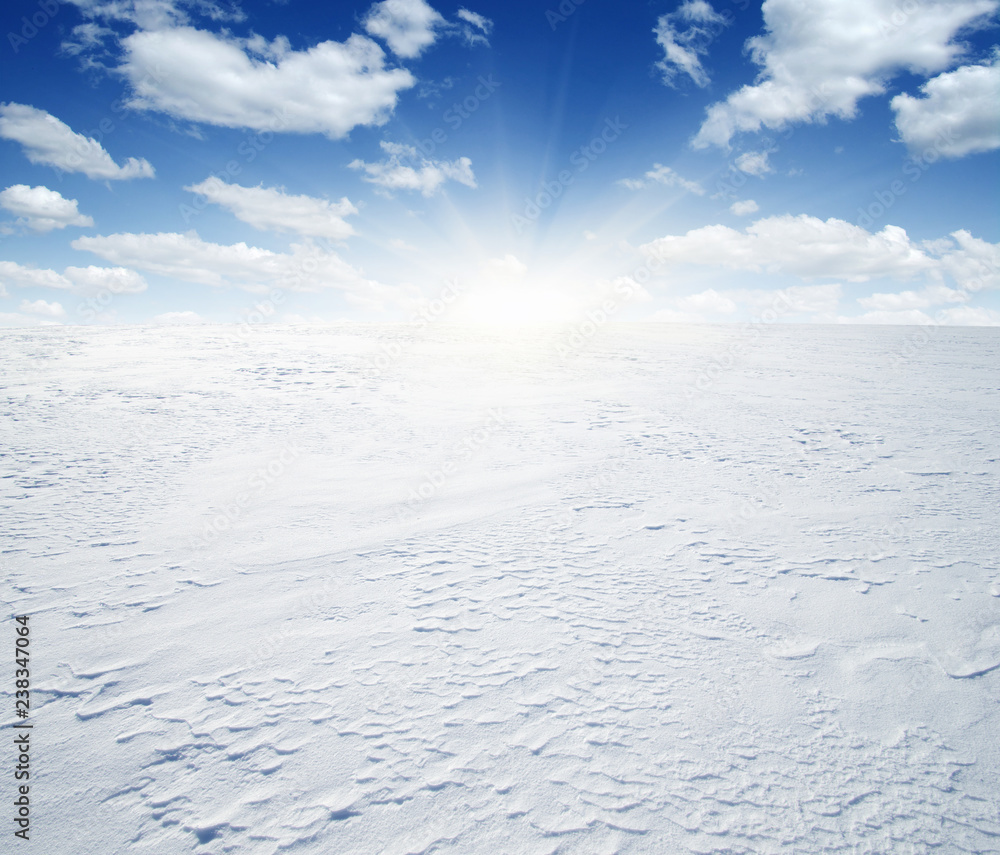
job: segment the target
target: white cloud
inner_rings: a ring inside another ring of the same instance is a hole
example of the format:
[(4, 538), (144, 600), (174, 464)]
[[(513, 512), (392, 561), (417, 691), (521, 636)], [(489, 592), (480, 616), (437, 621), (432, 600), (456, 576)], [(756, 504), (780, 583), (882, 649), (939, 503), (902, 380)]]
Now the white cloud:
[(92, 22), (88, 22), (74, 27), (69, 38), (63, 41), (60, 48), (62, 52), (72, 56), (77, 56), (94, 52), (102, 48), (105, 40), (109, 37), (114, 36), (114, 30), (104, 27)]
[(160, 29), (184, 25), (191, 20), (185, 7), (194, 7), (200, 15), (215, 21), (242, 21), (245, 16), (235, 4), (228, 3), (224, 6), (210, 0), (67, 0), (78, 8), (83, 16), (108, 21), (119, 21), (137, 25), (140, 29)]
[(294, 232), (304, 236), (324, 237), (334, 240), (343, 240), (356, 232), (344, 217), (357, 213), (357, 209), (346, 197), (336, 202), (304, 195), (289, 195), (279, 188), (249, 187), (226, 183), (213, 176), (196, 185), (185, 187), (187, 191), (198, 194), (230, 211), (239, 219), (258, 229)]
[(973, 153), (990, 151), (1000, 147), (1000, 51), (996, 51), (991, 63), (965, 66), (933, 78), (921, 87), (922, 98), (901, 94), (892, 99), (891, 105), (896, 114), (896, 125), (902, 140), (912, 149), (934, 148), (941, 156), (956, 158)]
[(761, 176), (773, 171), (769, 164), (769, 151), (761, 151), (759, 152), (747, 152), (737, 157), (736, 162), (737, 168), (744, 173), (756, 176)]
[(45, 232), (70, 226), (87, 227), (93, 226), (95, 221), (90, 217), (79, 213), (77, 200), (64, 198), (59, 192), (42, 186), (32, 187), (21, 183), (7, 188), (0, 193), (0, 206), (16, 215), (19, 223), (37, 232)]
[(943, 270), (958, 283), (969, 290), (1000, 288), (1000, 244), (993, 244), (973, 236), (965, 229), (951, 233), (954, 244), (949, 238), (925, 244), (941, 257)]
[(881, 276), (907, 278), (935, 269), (937, 262), (912, 243), (903, 229), (889, 225), (875, 235), (849, 222), (832, 218), (825, 221), (806, 215), (783, 215), (755, 221), (742, 232), (722, 225), (712, 225), (689, 231), (685, 235), (660, 238), (640, 248), (644, 253), (669, 261), (751, 271), (784, 272), (806, 277), (841, 278), (858, 282)]
[(865, 308), (875, 311), (901, 311), (927, 308), (934, 305), (951, 302), (963, 302), (968, 299), (968, 295), (964, 292), (941, 285), (931, 285), (919, 291), (908, 290), (896, 293), (875, 293), (868, 297), (858, 299), (858, 303)]
[(856, 323), (882, 325), (928, 325), (934, 322), (932, 318), (922, 311), (915, 309), (897, 311), (872, 311), (857, 317), (842, 317), (838, 319), (842, 323)]
[(678, 307), (685, 312), (719, 314), (733, 314), (737, 308), (736, 303), (728, 297), (720, 294), (713, 289), (707, 290), (678, 300)]
[[(390, 156), (385, 160), (369, 164), (359, 159), (348, 164), (349, 168), (364, 171), (363, 180), (377, 185), (388, 191), (397, 190), (418, 190), (425, 196), (432, 196), (445, 181), (451, 179), (471, 188), (477, 188), (469, 157), (462, 157), (454, 161), (434, 161), (419, 156), (415, 147), (383, 141), (379, 145)], [(419, 167), (409, 166), (407, 162), (414, 163), (419, 160)]]
[(193, 311), (173, 311), (160, 314), (156, 316), (152, 319), (153, 323), (159, 325), (191, 325), (208, 323), (200, 315)]
[(446, 26), (446, 20), (423, 0), (383, 0), (372, 6), (363, 22), (365, 31), (384, 40), (395, 54), (403, 58), (415, 58), (435, 41), (439, 30)]
[(936, 311), (933, 316), (917, 308), (893, 310), (884, 309), (867, 312), (859, 317), (839, 317), (841, 323), (855, 323), (893, 325), (934, 325), (957, 326), (994, 327), (1000, 326), (1000, 312), (984, 307), (975, 307), (963, 305)]
[(105, 290), (115, 294), (131, 294), (144, 292), (148, 287), (146, 280), (136, 271), (122, 267), (105, 268), (91, 265), (87, 267), (67, 267), (64, 271), (64, 276), (73, 283), (75, 291), (85, 294), (95, 294)]
[(193, 231), (185, 234), (171, 233), (144, 234), (120, 233), (106, 236), (82, 237), (72, 242), (72, 248), (92, 252), (112, 263), (182, 280), (218, 287), (235, 286), (254, 292), (275, 287), (288, 291), (315, 292), (330, 288), (343, 289), (356, 302), (374, 306), (391, 291), (388, 287), (368, 279), (334, 253), (324, 252), (309, 244), (293, 245), (291, 253), (279, 253), (245, 244), (222, 245), (204, 241)]
[[(963, 318), (973, 317), (982, 323), (987, 316), (967, 304), (982, 290), (1000, 289), (1000, 244), (990, 244), (961, 229), (942, 239), (914, 243), (900, 227), (890, 225), (873, 234), (855, 225), (834, 218), (824, 221), (804, 215), (761, 218), (742, 231), (718, 225), (692, 230), (683, 235), (663, 237), (639, 248), (644, 255), (661, 259), (660, 275), (669, 274), (675, 264), (691, 264), (732, 270), (792, 275), (806, 280), (836, 278), (858, 283), (876, 279), (904, 280), (923, 279), (923, 287), (894, 293), (878, 292), (858, 300), (869, 311), (861, 320), (876, 323), (919, 323), (922, 310), (936, 305), (953, 304), (940, 312), (946, 323), (964, 323)], [(763, 309), (778, 296), (796, 313), (826, 315), (832, 320), (841, 296), (841, 284), (791, 286), (780, 291), (727, 291), (722, 296)]]
[(740, 200), (733, 203), (730, 207), (730, 211), (737, 216), (745, 216), (757, 212), (759, 208), (758, 204), (753, 200)]
[(60, 290), (71, 290), (77, 293), (91, 294), (106, 290), (116, 294), (144, 292), (148, 286), (144, 278), (135, 271), (121, 267), (107, 268), (94, 266), (82, 267), (67, 266), (61, 275), (52, 269), (29, 267), (7, 261), (0, 261), (0, 286), (4, 283), (23, 288), (34, 287), (54, 288)]
[(73, 284), (67, 278), (49, 269), (29, 267), (8, 261), (0, 261), (0, 284), (10, 285), (18, 287), (42, 287), (63, 290), (72, 290)]
[(66, 313), (62, 305), (57, 302), (48, 302), (42, 299), (31, 301), (25, 299), (20, 302), (19, 311), (38, 316), (50, 318), (58, 318), (65, 317)]
[(34, 164), (49, 165), (65, 172), (80, 172), (94, 179), (122, 180), (143, 177), (155, 177), (154, 168), (144, 159), (128, 158), (124, 166), (118, 166), (97, 141), (74, 132), (69, 126), (45, 111), (23, 104), (8, 103), (0, 105), (0, 136), (20, 143), (28, 160)]
[(707, 54), (708, 44), (728, 22), (724, 16), (716, 12), (706, 0), (685, 0), (675, 12), (660, 16), (655, 29), (656, 41), (664, 51), (664, 59), (657, 63), (657, 68), (662, 72), (664, 84), (674, 86), (678, 74), (686, 74), (698, 86), (704, 89), (709, 83), (709, 77), (701, 62), (701, 57)]
[(988, 326), (993, 327), (1000, 326), (1000, 312), (983, 307), (961, 306), (942, 310), (937, 317), (938, 321), (949, 325), (964, 326)]
[(762, 9), (766, 33), (747, 41), (753, 61), (762, 68), (757, 83), (745, 86), (708, 108), (706, 120), (691, 143), (698, 149), (713, 145), (727, 147), (735, 133), (757, 131), (763, 126), (777, 130), (792, 123), (821, 121), (830, 116), (853, 118), (860, 98), (885, 93), (887, 81), (902, 70), (930, 76), (948, 68), (962, 52), (963, 46), (953, 39), (965, 29), (986, 24), (998, 5), (997, 0), (924, 0), (910, 8), (900, 6), (898, 0), (814, 0), (808, 4), (797, 0), (765, 0)]
[(464, 23), (459, 25), (464, 39), (470, 45), (478, 44), (490, 45), (487, 36), (492, 32), (494, 24), (492, 20), (482, 15), (461, 7), (457, 13), (457, 18)]
[(122, 40), (127, 55), (121, 69), (131, 82), (133, 93), (128, 105), (136, 109), (158, 111), (176, 118), (213, 125), (275, 131), (325, 134), (331, 138), (342, 138), (355, 126), (382, 125), (395, 108), (399, 91), (413, 86), (416, 80), (407, 69), (384, 67), (385, 52), (371, 39), (355, 34), (344, 42), (324, 41), (305, 51), (291, 51), (286, 39), (241, 41), (188, 27), (136, 32)]
[(702, 195), (706, 192), (698, 183), (683, 178), (669, 167), (656, 163), (653, 168), (645, 173), (643, 179), (621, 179), (618, 183), (627, 188), (633, 190), (643, 189), (654, 184), (659, 184), (667, 186), (678, 186), (697, 195)]

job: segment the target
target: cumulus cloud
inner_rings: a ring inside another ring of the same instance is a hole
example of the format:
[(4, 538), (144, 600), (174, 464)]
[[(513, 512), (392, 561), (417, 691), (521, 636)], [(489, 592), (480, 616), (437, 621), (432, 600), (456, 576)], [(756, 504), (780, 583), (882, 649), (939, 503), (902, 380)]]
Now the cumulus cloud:
[(685, 0), (676, 11), (660, 16), (654, 31), (657, 42), (664, 51), (664, 58), (656, 64), (662, 74), (664, 83), (673, 87), (679, 75), (684, 74), (698, 86), (704, 88), (710, 83), (709, 77), (700, 59), (707, 54), (709, 43), (728, 22), (726, 17), (716, 12), (706, 0)]
[(324, 41), (304, 51), (291, 50), (286, 39), (241, 41), (186, 26), (169, 29), (137, 32), (122, 39), (126, 57), (121, 68), (134, 89), (128, 105), (136, 109), (162, 112), (176, 118), (218, 126), (305, 133), (322, 133), (331, 138), (342, 138), (355, 126), (382, 125), (395, 108), (399, 92), (416, 84), (413, 75), (406, 69), (385, 67), (385, 52), (371, 39), (355, 34), (344, 42)]
[(94, 179), (121, 180), (155, 176), (154, 168), (144, 159), (128, 158), (123, 166), (118, 166), (98, 141), (75, 132), (67, 125), (47, 112), (25, 104), (8, 103), (0, 105), (0, 136), (20, 143), (28, 160), (32, 163), (51, 166), (68, 173), (80, 172)]
[(415, 58), (436, 40), (438, 31), (445, 27), (447, 21), (424, 0), (383, 0), (372, 6), (363, 22), (366, 32), (384, 40), (395, 54), (403, 58)]
[(668, 186), (677, 186), (697, 195), (702, 195), (706, 192), (698, 183), (683, 178), (669, 167), (656, 163), (652, 170), (647, 171), (642, 179), (621, 179), (618, 183), (629, 189), (638, 190), (657, 184)]
[(938, 322), (950, 325), (961, 326), (984, 326), (995, 327), (1000, 326), (1000, 312), (984, 307), (960, 306), (942, 310), (937, 317)]
[(74, 291), (84, 294), (94, 294), (106, 291), (116, 294), (132, 294), (144, 292), (148, 287), (146, 280), (136, 271), (122, 267), (107, 268), (91, 265), (87, 267), (66, 267), (63, 276), (73, 284)]
[(139, 293), (146, 290), (148, 286), (144, 278), (135, 271), (121, 267), (106, 268), (97, 266), (79, 267), (66, 267), (62, 274), (50, 269), (30, 267), (7, 261), (0, 261), (0, 284), (6, 283), (18, 287), (40, 287), (71, 291), (82, 294), (91, 294), (106, 290), (116, 294), (129, 293)]
[(931, 79), (920, 88), (923, 97), (917, 98), (905, 93), (892, 98), (891, 105), (896, 114), (896, 125), (902, 141), (915, 150), (933, 147), (942, 156), (953, 158), (1000, 148), (1000, 51), (996, 51), (991, 63), (964, 66)]
[(868, 297), (858, 299), (858, 303), (863, 307), (875, 311), (901, 311), (915, 309), (921, 309), (945, 303), (965, 302), (970, 297), (966, 292), (940, 285), (932, 285), (918, 291), (910, 290), (894, 293), (875, 293)]
[(1000, 326), (1000, 312), (984, 307), (976, 307), (963, 305), (939, 310), (932, 315), (917, 308), (895, 310), (889, 309), (881, 309), (867, 312), (857, 317), (839, 317), (840, 323), (857, 323), (887, 325), (929, 325), (995, 327)]
[(36, 232), (45, 232), (70, 226), (89, 227), (94, 225), (93, 218), (79, 213), (77, 200), (64, 198), (59, 192), (42, 186), (32, 187), (20, 183), (7, 188), (0, 193), (0, 206), (17, 216), (17, 222)]
[(757, 220), (742, 232), (719, 224), (692, 230), (683, 235), (664, 237), (639, 247), (644, 254), (670, 264), (690, 264), (744, 271), (791, 274), (808, 279), (842, 279), (852, 282), (863, 282), (878, 278), (907, 280), (922, 276), (931, 284), (943, 284), (945, 277), (950, 277), (959, 289), (972, 292), (985, 288), (1000, 288), (1000, 244), (991, 244), (961, 230), (942, 240), (913, 243), (903, 228), (890, 224), (875, 234), (843, 220), (832, 218), (825, 221), (806, 215), (784, 215)]
[(962, 229), (951, 234), (952, 240), (946, 239), (926, 243), (940, 257), (943, 270), (960, 286), (987, 289), (1000, 288), (1000, 244), (993, 244), (973, 236), (966, 230)]
[(0, 261), (0, 284), (18, 287), (41, 287), (68, 290), (72, 289), (73, 283), (64, 276), (49, 269), (30, 267), (7, 261)]
[(753, 200), (740, 200), (733, 203), (730, 207), (730, 211), (737, 216), (745, 216), (757, 212), (759, 208), (758, 204)]
[(426, 197), (434, 195), (447, 179), (453, 180), (471, 188), (477, 187), (470, 159), (464, 156), (452, 162), (432, 160), (419, 156), (415, 147), (383, 141), (379, 145), (388, 155), (387, 159), (369, 164), (357, 158), (349, 164), (349, 168), (363, 171), (362, 179), (386, 190), (418, 190)]
[(806, 215), (784, 215), (755, 221), (743, 232), (721, 225), (713, 225), (689, 231), (685, 235), (664, 237), (643, 246), (642, 251), (663, 260), (761, 272), (785, 272), (807, 277), (840, 278), (858, 282), (885, 275), (908, 278), (931, 269), (935, 263), (925, 252), (911, 243), (905, 231), (897, 226), (887, 226), (876, 235), (848, 222), (832, 218), (825, 221)]
[(821, 121), (830, 116), (854, 118), (860, 98), (885, 93), (888, 80), (903, 70), (927, 76), (945, 71), (963, 51), (963, 45), (954, 39), (966, 29), (987, 24), (998, 5), (997, 0), (924, 0), (903, 12), (897, 0), (815, 0), (807, 5), (799, 0), (765, 0), (762, 9), (766, 33), (747, 41), (753, 61), (762, 68), (757, 83), (745, 86), (708, 108), (706, 119), (691, 143), (698, 149), (713, 145), (727, 147), (735, 133), (757, 131), (763, 126), (777, 130), (792, 123)]
[(218, 287), (233, 286), (256, 292), (275, 287), (288, 291), (316, 292), (328, 289), (340, 289), (359, 304), (378, 306), (391, 289), (365, 277), (334, 253), (321, 251), (311, 244), (293, 245), (291, 253), (279, 253), (241, 243), (224, 245), (203, 241), (194, 231), (185, 234), (173, 233), (140, 234), (126, 233), (79, 238), (71, 243), (74, 249), (89, 251), (112, 263), (186, 281)]
[(66, 312), (61, 304), (57, 302), (48, 302), (42, 299), (31, 301), (25, 299), (20, 302), (19, 311), (38, 316), (49, 318), (61, 318), (66, 316)]
[(758, 152), (747, 152), (742, 154), (736, 158), (736, 165), (739, 170), (747, 174), (753, 175), (758, 177), (773, 171), (769, 163), (769, 151), (762, 151)]
[(226, 183), (215, 177), (211, 177), (198, 184), (185, 187), (187, 191), (201, 195), (209, 201), (226, 208), (242, 221), (258, 229), (282, 232), (292, 232), (305, 236), (322, 237), (341, 241), (356, 232), (344, 217), (358, 213), (357, 209), (346, 197), (336, 202), (304, 195), (291, 195), (278, 188), (250, 187)]

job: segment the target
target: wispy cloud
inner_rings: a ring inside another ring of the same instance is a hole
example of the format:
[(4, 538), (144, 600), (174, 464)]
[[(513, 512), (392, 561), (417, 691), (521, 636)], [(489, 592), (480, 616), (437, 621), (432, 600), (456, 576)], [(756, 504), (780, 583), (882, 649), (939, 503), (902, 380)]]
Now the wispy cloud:
[(359, 159), (350, 162), (349, 168), (363, 171), (363, 180), (377, 185), (387, 191), (400, 190), (419, 191), (425, 196), (433, 196), (447, 180), (452, 180), (471, 188), (477, 187), (470, 159), (464, 156), (452, 161), (430, 160), (419, 155), (415, 147), (384, 141), (379, 144), (389, 157), (384, 160), (369, 164)]
[(323, 237), (335, 240), (342, 240), (354, 234), (354, 229), (344, 218), (359, 211), (346, 197), (336, 202), (304, 195), (291, 195), (278, 188), (250, 187), (227, 183), (215, 177), (211, 177), (197, 184), (185, 187), (187, 191), (201, 195), (209, 201), (228, 209), (239, 219), (258, 229), (297, 233), (304, 236)]
[(65, 123), (43, 110), (19, 103), (0, 104), (0, 136), (20, 143), (28, 160), (32, 163), (51, 166), (68, 173), (80, 172), (94, 179), (117, 180), (154, 177), (155, 171), (149, 162), (143, 158), (129, 157), (123, 166), (118, 166), (97, 140), (75, 132)]
[(696, 182), (685, 179), (669, 167), (656, 163), (652, 169), (646, 172), (641, 180), (628, 178), (619, 180), (619, 184), (631, 190), (639, 190), (655, 185), (659, 185), (671, 187), (679, 187), (697, 195), (704, 195), (705, 190)]

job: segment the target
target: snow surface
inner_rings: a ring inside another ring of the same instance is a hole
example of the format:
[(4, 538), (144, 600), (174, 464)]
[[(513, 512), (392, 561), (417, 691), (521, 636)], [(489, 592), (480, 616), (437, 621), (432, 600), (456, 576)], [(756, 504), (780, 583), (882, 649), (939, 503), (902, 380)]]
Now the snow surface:
[[(0, 500), (8, 614), (31, 614), (33, 693), (32, 840), (17, 851), (60, 853), (575, 853), (1000, 852), (1000, 537), (997, 532), (1000, 443), (1000, 335), (992, 330), (820, 327), (605, 326), (589, 337), (568, 331), (348, 326), (330, 327), (188, 328), (51, 328), (0, 333), (3, 374)], [(13, 661), (7, 661), (3, 721), (13, 723)]]

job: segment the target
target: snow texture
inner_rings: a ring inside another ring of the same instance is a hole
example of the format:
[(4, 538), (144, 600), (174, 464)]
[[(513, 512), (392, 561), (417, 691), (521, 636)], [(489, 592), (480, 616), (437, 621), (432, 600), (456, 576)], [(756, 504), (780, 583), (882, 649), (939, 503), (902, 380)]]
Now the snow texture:
[[(82, 852), (415, 855), (422, 853), (983, 853), (1000, 851), (1000, 576), (997, 522), (1000, 434), (1000, 336), (993, 330), (821, 327), (610, 326), (573, 338), (567, 330), (502, 331), (350, 325), (331, 327), (183, 328), (53, 328), (2, 331), (2, 543), (7, 614), (31, 614), (34, 743), (32, 840), (17, 851), (75, 855)], [(11, 672), (5, 677), (4, 722), (14, 722)]]

